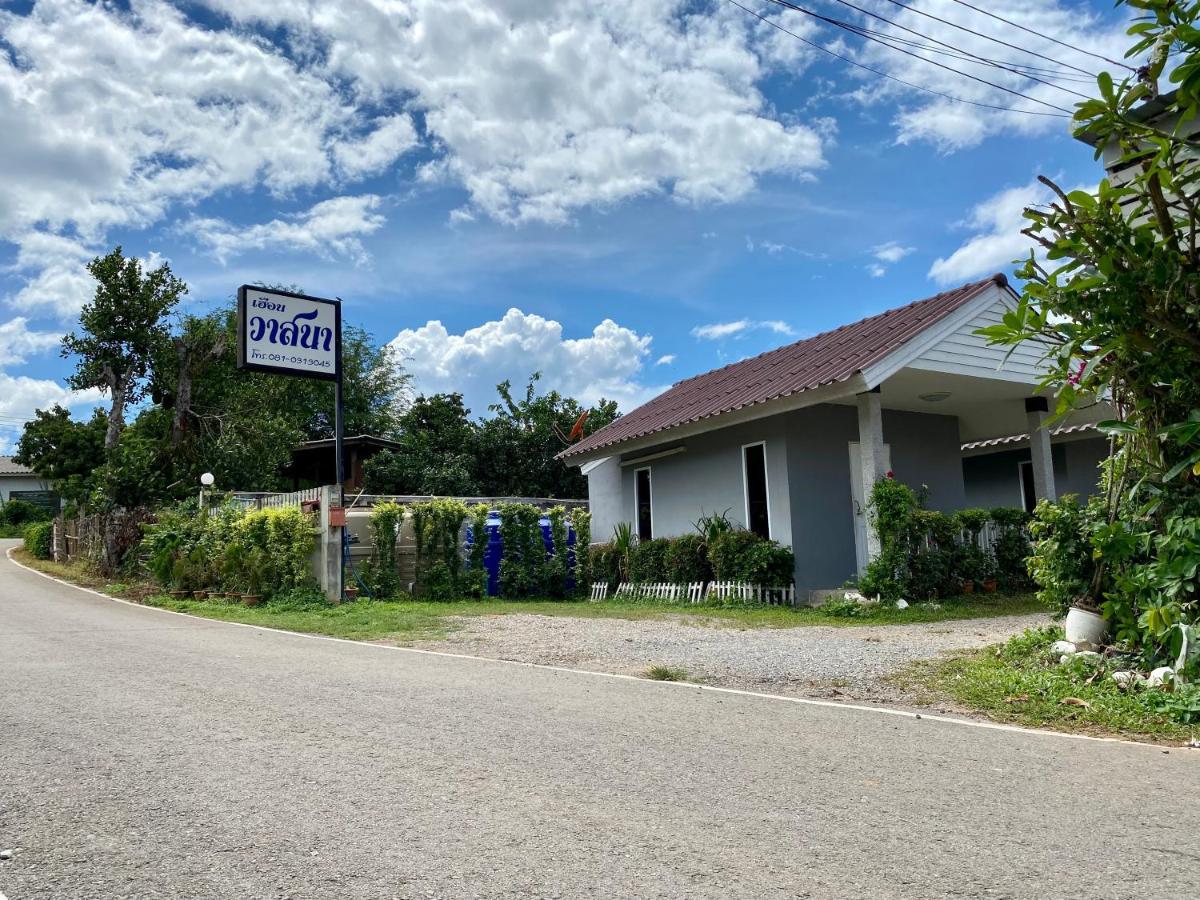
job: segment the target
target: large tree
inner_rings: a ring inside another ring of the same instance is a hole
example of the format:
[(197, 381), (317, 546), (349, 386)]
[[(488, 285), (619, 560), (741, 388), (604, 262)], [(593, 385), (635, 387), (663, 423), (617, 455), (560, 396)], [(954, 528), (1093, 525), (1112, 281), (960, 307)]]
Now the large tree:
[(137, 258), (125, 257), (119, 245), (107, 255), (93, 259), (86, 267), (97, 282), (94, 298), (81, 309), (79, 329), (66, 335), (62, 343), (63, 357), (76, 357), (76, 370), (68, 379), (69, 386), (77, 390), (98, 388), (109, 396), (110, 404), (104, 446), (109, 450), (116, 446), (125, 421), (126, 407), (141, 401), (150, 373), (151, 361), (168, 341), (170, 334), (169, 317), (187, 290), (186, 285), (174, 276), (166, 263), (146, 273)]
[(104, 446), (108, 417), (103, 410), (97, 409), (90, 420), (83, 422), (75, 420), (67, 409), (55, 404), (50, 410), (37, 410), (33, 419), (26, 423), (17, 444), (16, 461), (31, 468), (51, 483), (56, 491), (67, 500), (80, 503), (90, 492), (92, 475), (106, 462)]

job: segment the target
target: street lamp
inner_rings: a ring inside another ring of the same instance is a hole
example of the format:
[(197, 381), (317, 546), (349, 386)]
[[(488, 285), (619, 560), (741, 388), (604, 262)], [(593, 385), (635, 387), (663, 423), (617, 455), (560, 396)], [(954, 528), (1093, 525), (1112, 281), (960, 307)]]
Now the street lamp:
[(204, 488), (213, 486), (215, 479), (211, 472), (205, 472), (200, 477), (200, 481), (201, 487), (199, 495), (199, 507), (201, 512), (204, 513)]

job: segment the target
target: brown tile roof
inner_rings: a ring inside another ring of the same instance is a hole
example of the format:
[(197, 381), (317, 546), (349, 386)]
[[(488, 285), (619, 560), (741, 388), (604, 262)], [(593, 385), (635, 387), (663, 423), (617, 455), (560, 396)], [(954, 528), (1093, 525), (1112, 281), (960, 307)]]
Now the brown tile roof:
[(682, 425), (827, 385), (843, 382), (886, 356), (990, 286), (1008, 284), (1004, 274), (1000, 274), (953, 289), (677, 383), (661, 395), (621, 417), (558, 455), (565, 459)]

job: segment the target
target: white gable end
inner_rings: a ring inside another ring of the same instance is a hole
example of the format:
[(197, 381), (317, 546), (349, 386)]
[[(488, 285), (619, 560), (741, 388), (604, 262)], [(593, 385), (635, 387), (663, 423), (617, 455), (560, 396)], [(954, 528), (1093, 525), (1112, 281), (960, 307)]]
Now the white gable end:
[(909, 368), (930, 371), (1033, 383), (1037, 382), (1046, 372), (1046, 365), (1038, 348), (1030, 342), (1020, 344), (1010, 353), (1010, 346), (990, 345), (987, 339), (976, 333), (980, 328), (1001, 323), (1003, 314), (1010, 308), (1011, 299), (1008, 295), (998, 291), (1000, 295), (982, 309), (973, 310), (967, 319), (959, 324), (907, 364)]

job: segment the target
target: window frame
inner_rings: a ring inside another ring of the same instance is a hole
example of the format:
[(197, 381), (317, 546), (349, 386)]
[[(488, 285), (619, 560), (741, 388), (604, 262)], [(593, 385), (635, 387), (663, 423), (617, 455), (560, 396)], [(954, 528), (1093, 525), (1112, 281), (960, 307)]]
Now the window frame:
[(767, 440), (761, 440), (741, 445), (741, 457), (743, 480), (743, 494), (745, 514), (745, 527), (752, 531), (750, 509), (749, 484), (747, 457), (747, 450), (753, 447), (762, 446), (763, 472), (763, 482), (765, 498), (767, 525), (766, 539), (772, 539), (772, 514), (770, 498), (769, 473), (767, 454)]
[[(655, 519), (652, 466), (643, 466), (634, 470), (633, 498), (634, 502), (633, 518), (634, 530), (638, 540), (653, 540)], [(639, 486), (641, 472), (647, 473), (648, 504), (650, 516), (649, 537), (643, 537), (641, 533)]]

